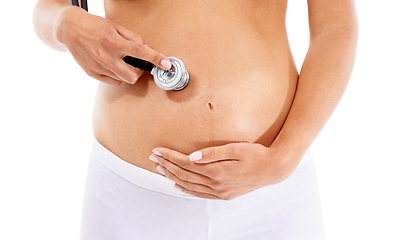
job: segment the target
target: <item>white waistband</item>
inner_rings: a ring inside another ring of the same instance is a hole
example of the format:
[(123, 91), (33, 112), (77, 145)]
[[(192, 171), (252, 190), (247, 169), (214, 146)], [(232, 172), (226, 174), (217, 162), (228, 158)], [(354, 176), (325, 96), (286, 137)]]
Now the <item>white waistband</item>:
[(174, 182), (167, 178), (160, 175), (139, 167), (127, 162), (123, 160), (107, 149), (102, 145), (94, 138), (92, 147), (91, 158), (99, 162), (117, 175), (123, 178), (131, 183), (143, 188), (154, 191), (173, 196), (194, 199), (201, 199), (185, 193), (181, 191), (174, 188)]
[[(182, 198), (197, 199), (202, 199), (197, 197), (187, 194), (174, 188), (174, 182), (167, 178), (142, 168), (138, 167), (123, 160), (107, 149), (102, 145), (94, 138), (93, 143), (91, 155), (91, 159), (98, 161), (104, 166), (117, 175), (123, 178), (131, 183), (143, 188), (154, 191), (173, 196)], [(304, 156), (293, 174), (296, 172), (304, 165), (312, 159), (311, 151), (309, 149)]]

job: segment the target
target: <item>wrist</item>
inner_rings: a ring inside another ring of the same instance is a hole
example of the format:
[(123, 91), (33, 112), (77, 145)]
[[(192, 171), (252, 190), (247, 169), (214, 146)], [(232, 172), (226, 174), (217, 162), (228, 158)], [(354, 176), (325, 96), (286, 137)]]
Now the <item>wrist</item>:
[(65, 49), (63, 50), (67, 50), (67, 45), (68, 33), (73, 25), (73, 20), (74, 20), (80, 17), (75, 16), (82, 11), (80, 8), (70, 5), (72, 6), (67, 6), (65, 7), (59, 12), (54, 24), (54, 30), (53, 32), (55, 40)]
[(270, 147), (271, 147), (281, 154), (283, 159), (284, 158), (299, 157), (303, 156), (310, 146), (312, 141), (310, 141), (311, 139), (302, 134), (297, 134), (295, 135), (290, 133), (284, 132), (280, 132), (279, 134), (273, 142)]
[(300, 162), (302, 158), (306, 152), (309, 146), (302, 144), (298, 141), (292, 142), (294, 141), (289, 141), (274, 141), (269, 148), (274, 152), (275, 159), (277, 160), (277, 165), (279, 176), (279, 178), (277, 182), (281, 182), (292, 174)]

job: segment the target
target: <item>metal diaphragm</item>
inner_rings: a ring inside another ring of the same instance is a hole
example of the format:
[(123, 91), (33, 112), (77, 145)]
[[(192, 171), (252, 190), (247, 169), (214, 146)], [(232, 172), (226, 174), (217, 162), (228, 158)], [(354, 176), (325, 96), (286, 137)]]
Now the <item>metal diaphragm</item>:
[(171, 61), (172, 67), (168, 70), (164, 70), (158, 67), (153, 68), (151, 72), (151, 73), (154, 77), (154, 80), (157, 86), (162, 89), (167, 90), (181, 90), (188, 84), (189, 80), (189, 75), (185, 68), (185, 66), (181, 60), (175, 57), (169, 57), (167, 58)]

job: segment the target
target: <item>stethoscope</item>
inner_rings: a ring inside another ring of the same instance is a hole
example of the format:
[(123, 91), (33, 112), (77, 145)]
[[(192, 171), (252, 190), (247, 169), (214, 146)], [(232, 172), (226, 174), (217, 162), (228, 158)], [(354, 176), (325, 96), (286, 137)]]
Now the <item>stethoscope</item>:
[(141, 69), (153, 75), (156, 85), (160, 88), (166, 90), (181, 90), (188, 84), (189, 80), (189, 75), (185, 68), (183, 62), (179, 59), (175, 57), (167, 57), (171, 61), (172, 67), (168, 70), (164, 70), (145, 60), (129, 56), (122, 58), (125, 62), (133, 66)]
[[(156, 66), (148, 61), (130, 56), (127, 56), (123, 58), (125, 62), (133, 66), (141, 69), (153, 75), (156, 85), (160, 88), (166, 90), (182, 90), (188, 84), (189, 80), (189, 75), (185, 68), (185, 66), (181, 60), (175, 57), (167, 57), (171, 61), (172, 67), (168, 70), (164, 70)], [(87, 0), (81, 0), (81, 6), (84, 10), (88, 11)], [(72, 0), (72, 5), (80, 7), (78, 1), (78, 0)]]

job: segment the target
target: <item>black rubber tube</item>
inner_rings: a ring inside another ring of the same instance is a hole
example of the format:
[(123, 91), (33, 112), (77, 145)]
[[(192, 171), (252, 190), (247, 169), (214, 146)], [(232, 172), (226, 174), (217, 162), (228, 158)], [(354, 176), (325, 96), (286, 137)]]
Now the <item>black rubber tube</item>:
[(141, 59), (130, 56), (127, 56), (123, 58), (124, 61), (129, 64), (133, 66), (141, 69), (149, 73), (151, 73), (152, 69), (154, 68), (154, 64), (148, 61)]
[(73, 6), (78, 6), (79, 8), (79, 5), (78, 0), (71, 0)]
[[(87, 0), (81, 0), (81, 7), (85, 10), (88, 12)], [(75, 6), (80, 7), (79, 4), (78, 0), (71, 0), (73, 6)]]
[(88, 12), (87, 0), (81, 0), (81, 7), (87, 11)]

